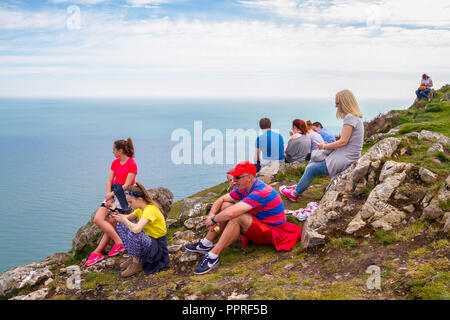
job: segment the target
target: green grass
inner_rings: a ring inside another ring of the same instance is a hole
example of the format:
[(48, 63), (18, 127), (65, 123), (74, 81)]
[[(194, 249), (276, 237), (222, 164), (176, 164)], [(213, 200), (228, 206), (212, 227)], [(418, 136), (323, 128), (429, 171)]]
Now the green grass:
[(331, 248), (336, 249), (351, 249), (357, 246), (358, 242), (354, 239), (350, 237), (338, 237), (336, 238), (330, 238), (330, 240), (325, 244), (325, 248), (327, 249)]
[(448, 270), (450, 270), (450, 264), (448, 259), (444, 258), (434, 259), (422, 264), (418, 264), (413, 260), (409, 262), (410, 268), (413, 270), (410, 276), (410, 280), (406, 282), (406, 287), (411, 293), (410, 299), (439, 300), (450, 300), (450, 290), (448, 285), (450, 282), (450, 274)]
[[(395, 110), (391, 112), (397, 116), (395, 121), (391, 124), (392, 128), (402, 124), (399, 134), (404, 134), (415, 131), (427, 130), (441, 133), (447, 136), (450, 136), (450, 127), (448, 124), (450, 117), (450, 103), (446, 102), (440, 102), (441, 96), (450, 94), (450, 85), (446, 85), (435, 92), (435, 96), (430, 103), (423, 100), (418, 105), (418, 107), (412, 106), (408, 109), (404, 110)], [(369, 147), (364, 146), (365, 149)]]
[(390, 230), (389, 231), (383, 230), (379, 230), (375, 232), (375, 240), (379, 243), (384, 244), (382, 245), (387, 245), (400, 241), (400, 239), (399, 237), (394, 231)]

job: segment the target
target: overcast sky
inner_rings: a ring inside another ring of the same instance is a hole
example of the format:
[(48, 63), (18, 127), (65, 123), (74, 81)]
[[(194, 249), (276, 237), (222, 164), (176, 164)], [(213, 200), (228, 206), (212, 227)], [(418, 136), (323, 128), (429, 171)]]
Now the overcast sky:
[(419, 1), (415, 0), (356, 1), (340, 0), (329, 1), (315, 0), (72, 0), (27, 1), (11, 0), (0, 3), (0, 97), (303, 97), (328, 98), (341, 89), (351, 89), (359, 98), (413, 98), (422, 74), (427, 73), (433, 79), (436, 89), (450, 81), (450, 4), (448, 0)]

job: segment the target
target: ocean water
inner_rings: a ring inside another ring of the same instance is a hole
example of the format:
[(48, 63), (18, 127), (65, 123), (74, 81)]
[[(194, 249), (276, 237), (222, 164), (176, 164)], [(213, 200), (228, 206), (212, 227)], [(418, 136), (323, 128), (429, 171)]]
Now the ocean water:
[[(287, 142), (292, 120), (296, 118), (321, 122), (326, 127), (336, 134), (340, 133), (342, 121), (335, 118), (334, 98), (326, 100), (280, 99), (113, 99), (0, 99), (0, 163), (2, 175), (0, 182), (0, 272), (16, 266), (38, 261), (56, 252), (70, 251), (72, 239), (79, 228), (86, 223), (103, 199), (106, 189), (106, 180), (113, 160), (112, 145), (115, 140), (131, 137), (134, 143), (138, 170), (137, 180), (148, 188), (163, 186), (173, 191), (175, 201), (225, 181), (225, 173), (239, 160), (235, 149), (234, 163), (227, 163), (226, 153), (233, 151), (226, 143), (226, 129), (259, 132), (259, 118), (268, 117), (272, 120), (272, 127), (280, 132)], [(409, 107), (411, 100), (359, 100), (365, 120), (370, 120), (379, 114), (394, 109), (403, 109)], [(190, 134), (191, 151), (190, 164), (175, 164), (172, 155), (174, 147), (187, 140), (171, 140), (172, 134), (181, 130)], [(206, 150), (213, 140), (208, 141), (204, 135), (206, 131), (223, 137), (222, 149), (216, 143), (216, 162), (210, 165), (194, 150)], [(247, 141), (250, 145), (244, 158), (253, 159), (253, 141)], [(195, 123), (200, 134), (193, 129)]]

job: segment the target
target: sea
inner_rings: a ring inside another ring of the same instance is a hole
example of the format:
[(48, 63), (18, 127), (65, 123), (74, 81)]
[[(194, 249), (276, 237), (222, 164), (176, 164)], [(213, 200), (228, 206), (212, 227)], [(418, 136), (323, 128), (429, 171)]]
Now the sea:
[[(271, 119), (273, 129), (278, 131), (287, 143), (292, 122), (295, 118), (320, 122), (333, 133), (339, 136), (343, 121), (336, 119), (334, 97), (330, 99), (274, 99), (238, 98), (139, 99), (0, 99), (0, 164), (1, 168), (0, 189), (0, 273), (14, 267), (39, 261), (56, 252), (67, 252), (78, 229), (87, 223), (102, 201), (106, 192), (106, 183), (111, 163), (114, 159), (112, 148), (114, 140), (131, 138), (134, 144), (138, 174), (136, 179), (149, 189), (161, 186), (170, 189), (174, 196), (174, 202), (225, 181), (225, 173), (241, 160), (252, 160), (254, 155), (254, 138), (259, 132), (259, 119), (266, 117)], [(405, 99), (378, 100), (359, 100), (365, 121), (369, 121), (381, 113), (408, 108), (412, 101)], [(245, 137), (245, 149), (239, 147), (239, 135)]]

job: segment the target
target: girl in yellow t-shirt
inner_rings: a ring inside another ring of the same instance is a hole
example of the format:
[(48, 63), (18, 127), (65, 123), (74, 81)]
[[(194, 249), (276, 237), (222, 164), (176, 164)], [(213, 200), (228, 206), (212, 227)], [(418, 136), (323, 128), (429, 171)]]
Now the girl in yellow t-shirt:
[(125, 248), (132, 258), (121, 264), (121, 269), (125, 270), (120, 274), (124, 277), (128, 277), (142, 270), (147, 274), (151, 274), (165, 267), (169, 261), (166, 235), (167, 231), (165, 219), (158, 206), (152, 199), (148, 192), (142, 184), (137, 181), (136, 185), (132, 185), (128, 186), (125, 192), (129, 206), (133, 208), (134, 212), (127, 215), (123, 215), (116, 213), (112, 213), (111, 216), (117, 223), (116, 228)]

